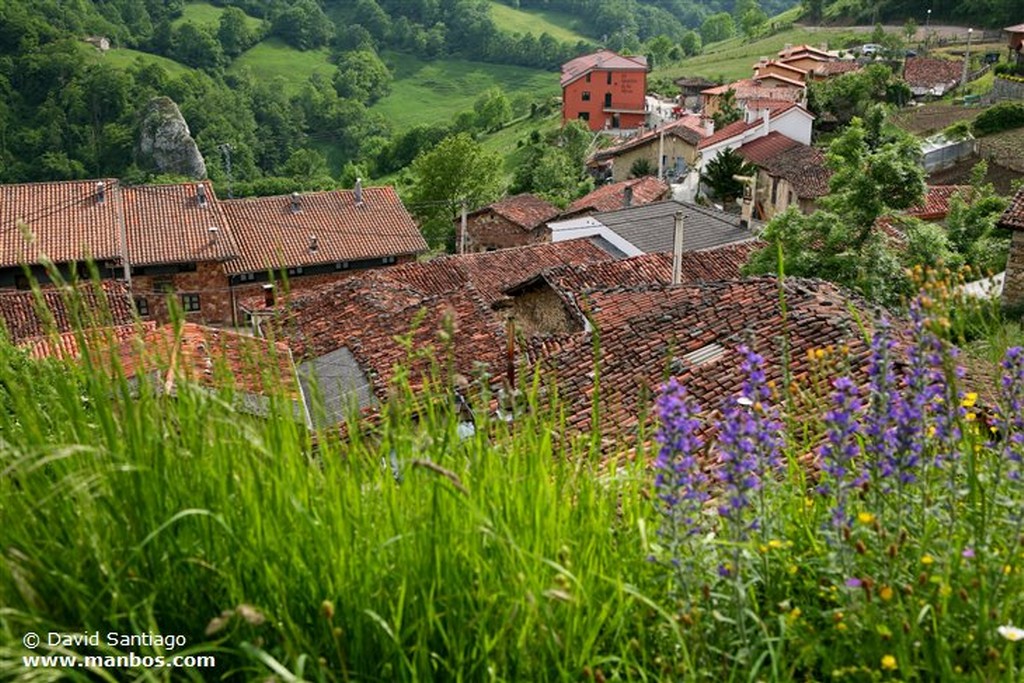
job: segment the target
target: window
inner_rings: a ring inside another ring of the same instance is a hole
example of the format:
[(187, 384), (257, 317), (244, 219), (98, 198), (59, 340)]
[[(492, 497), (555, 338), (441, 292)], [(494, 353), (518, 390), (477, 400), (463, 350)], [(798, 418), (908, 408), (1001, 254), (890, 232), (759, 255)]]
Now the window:
[(607, 72), (607, 84), (610, 85), (612, 84), (612, 72)]
[(200, 298), (199, 294), (190, 293), (190, 294), (181, 294), (181, 301), (184, 312), (197, 312), (201, 310)]
[(397, 260), (395, 256), (386, 256), (381, 259), (382, 264), (387, 265), (394, 264)]
[(254, 282), (256, 278), (256, 273), (243, 273), (238, 275), (238, 282)]
[(156, 292), (169, 293), (175, 291), (175, 287), (173, 281), (169, 279), (157, 279), (153, 281), (153, 288)]
[(334, 265), (335, 270), (346, 270), (350, 268), (349, 262), (345, 261), (343, 262), (336, 262)]
[(287, 276), (295, 276), (303, 274), (303, 267), (295, 267), (293, 268), (287, 268)]
[(612, 94), (610, 93), (605, 93), (604, 100), (604, 107), (608, 108), (612, 106)]
[(590, 101), (591, 97), (591, 95), (590, 91), (583, 91), (581, 97), (582, 101)]
[(589, 112), (580, 112), (578, 115), (578, 119), (582, 121), (589, 121), (590, 117)]
[(590, 83), (591, 81), (591, 73), (588, 72), (585, 76), (585, 82)]
[(135, 297), (134, 302), (136, 311), (139, 316), (145, 317), (150, 315), (150, 311), (147, 297)]

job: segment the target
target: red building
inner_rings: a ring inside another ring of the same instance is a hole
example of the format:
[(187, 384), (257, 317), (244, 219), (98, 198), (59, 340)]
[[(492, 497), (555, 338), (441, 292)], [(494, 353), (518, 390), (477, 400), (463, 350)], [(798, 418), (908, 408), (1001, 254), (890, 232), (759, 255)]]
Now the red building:
[(598, 131), (606, 128), (625, 129), (641, 127), (645, 122), (646, 73), (649, 69), (646, 58), (642, 56), (621, 56), (608, 50), (601, 51), (573, 59), (562, 66), (561, 85), (563, 90), (562, 107), (563, 123), (575, 119), (587, 122), (591, 130)]

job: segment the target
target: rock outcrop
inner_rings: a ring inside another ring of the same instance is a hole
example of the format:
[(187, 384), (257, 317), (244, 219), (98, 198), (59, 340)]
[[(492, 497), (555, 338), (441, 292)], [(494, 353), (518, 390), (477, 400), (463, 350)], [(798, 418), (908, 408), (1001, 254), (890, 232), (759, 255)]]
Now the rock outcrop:
[(181, 175), (196, 179), (206, 178), (206, 169), (205, 162), (176, 103), (168, 97), (161, 96), (152, 99), (147, 105), (142, 116), (138, 141), (136, 147), (136, 164), (143, 170), (166, 174)]

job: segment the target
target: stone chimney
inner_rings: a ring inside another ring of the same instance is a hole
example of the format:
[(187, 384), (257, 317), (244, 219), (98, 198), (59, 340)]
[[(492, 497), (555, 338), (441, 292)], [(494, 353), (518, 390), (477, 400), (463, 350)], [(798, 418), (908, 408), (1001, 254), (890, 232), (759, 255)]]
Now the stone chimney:
[(97, 204), (104, 204), (106, 199), (105, 186), (105, 181), (98, 181), (96, 184), (96, 193), (95, 195)]
[(356, 178), (354, 189), (354, 200), (355, 206), (359, 207), (363, 205), (363, 193), (362, 182), (361, 178)]
[(273, 308), (275, 304), (275, 290), (273, 284), (263, 284), (264, 302), (265, 308)]
[(631, 206), (633, 202), (633, 189), (631, 185), (627, 185), (623, 191), (623, 207), (627, 208)]
[(764, 108), (762, 115), (762, 136), (767, 136), (770, 131), (770, 108)]
[(300, 193), (294, 191), (291, 195), (291, 213), (297, 213), (301, 211)]
[(195, 187), (196, 191), (196, 195), (197, 205), (200, 207), (206, 207), (208, 203), (206, 188), (203, 184), (197, 183)]

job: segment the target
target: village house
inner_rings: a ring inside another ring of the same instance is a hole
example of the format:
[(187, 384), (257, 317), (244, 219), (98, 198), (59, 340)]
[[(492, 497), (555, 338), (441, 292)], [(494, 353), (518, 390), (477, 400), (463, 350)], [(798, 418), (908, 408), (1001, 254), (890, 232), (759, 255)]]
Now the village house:
[(1008, 61), (1012, 64), (1024, 64), (1024, 23), (1004, 28), (1003, 31), (1007, 34), (1008, 54)]
[(828, 194), (831, 172), (827, 166), (824, 153), (816, 148), (792, 139), (776, 131), (771, 131), (768, 135), (755, 139), (735, 149), (738, 154), (759, 170), (744, 199), (742, 215), (745, 220), (767, 221), (791, 206), (797, 206), (802, 213), (809, 214), (816, 210), (816, 203), (819, 198)]
[(34, 344), (39, 341), (83, 330), (132, 326), (137, 320), (131, 296), (123, 282), (112, 280), (96, 281), (32, 290), (0, 290), (0, 326), (8, 341), (16, 345)]
[(785, 86), (802, 87), (806, 85), (808, 72), (789, 63), (775, 60), (763, 60), (754, 65), (754, 82), (759, 83), (763, 86), (776, 87)]
[(700, 161), (700, 168), (702, 172), (710, 161), (727, 149), (735, 150), (752, 141), (775, 132), (804, 145), (810, 145), (814, 116), (802, 106), (792, 103), (780, 108), (774, 106), (773, 101), (766, 101), (773, 106), (764, 106), (760, 100), (754, 100), (751, 104), (759, 108), (746, 107), (744, 118), (725, 127), (700, 141), (698, 148), (701, 154)]
[(674, 83), (680, 88), (679, 103), (681, 107), (695, 112), (699, 111), (702, 103), (702, 92), (717, 85), (715, 82), (702, 77), (683, 77), (675, 80)]
[(556, 221), (549, 223), (552, 241), (556, 243), (585, 237), (598, 238), (613, 252), (623, 256), (633, 256), (641, 254), (673, 251), (676, 216), (681, 213), (683, 220), (683, 252), (697, 251), (752, 240), (756, 235), (742, 223), (740, 216), (712, 208), (672, 200), (664, 201)]
[(505, 198), (467, 214), (466, 221), (466, 235), (462, 231), (461, 220), (456, 220), (456, 243), (462, 253), (488, 251), (549, 241), (545, 223), (560, 214), (560, 209), (552, 204), (531, 194), (521, 194)]
[(270, 279), (288, 279), (290, 287), (346, 276), (351, 270), (392, 265), (413, 258), (427, 246), (392, 188), (372, 188), (223, 202), (217, 199), (210, 181), (167, 185), (125, 186), (115, 179), (0, 185), (0, 289), (28, 289), (33, 280), (44, 285), (51, 284), (50, 263), (61, 279), (90, 276), (90, 262), (99, 278), (124, 280), (140, 315), (166, 319), (171, 301), (189, 321), (220, 324), (237, 324), (236, 300)]
[(1012, 231), (1010, 251), (1005, 274), (1002, 296), (1003, 305), (1007, 308), (1018, 312), (1024, 310), (1024, 187), (1016, 192), (1009, 205), (1000, 218), (998, 226)]
[(576, 217), (599, 212), (662, 201), (670, 196), (672, 190), (668, 184), (652, 176), (644, 176), (605, 184), (571, 203), (565, 212), (558, 217), (561, 220), (571, 217)]
[(940, 97), (956, 87), (962, 78), (963, 64), (962, 60), (950, 60), (926, 57), (911, 57), (906, 59), (904, 66), (903, 78), (909, 87), (914, 97)]
[(814, 72), (824, 64), (838, 61), (835, 56), (822, 47), (816, 47), (804, 44), (794, 46), (787, 45), (777, 53), (777, 62), (797, 68), (806, 73)]
[(612, 180), (617, 183), (628, 179), (635, 163), (643, 159), (651, 169), (657, 169), (661, 178), (680, 178), (686, 175), (698, 159), (698, 144), (707, 134), (700, 117), (688, 113), (681, 117), (614, 146), (595, 152), (588, 161), (589, 166), (602, 166), (610, 163)]
[(608, 129), (634, 129), (644, 125), (646, 118), (645, 96), (646, 92), (646, 78), (649, 68), (645, 56), (621, 56), (609, 50), (602, 50), (576, 58), (562, 65), (560, 84), (562, 89), (562, 124), (572, 120), (585, 121), (593, 132)]
[(702, 115), (707, 118), (711, 118), (719, 110), (721, 99), (728, 91), (732, 90), (737, 106), (743, 108), (752, 100), (762, 101), (767, 100), (781, 101), (787, 104), (804, 104), (806, 100), (806, 90), (802, 84), (798, 85), (786, 84), (771, 86), (764, 79), (757, 81), (753, 79), (742, 79), (737, 81), (707, 89), (701, 92), (703, 100)]

